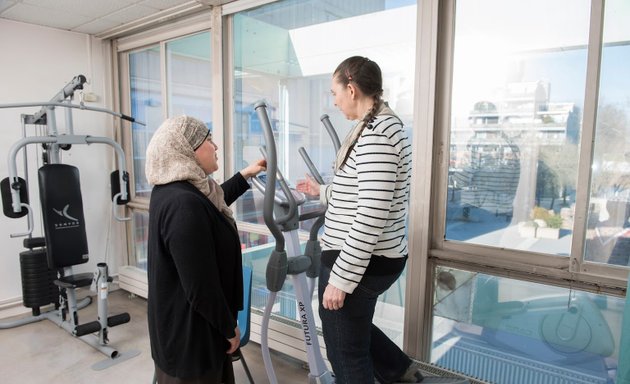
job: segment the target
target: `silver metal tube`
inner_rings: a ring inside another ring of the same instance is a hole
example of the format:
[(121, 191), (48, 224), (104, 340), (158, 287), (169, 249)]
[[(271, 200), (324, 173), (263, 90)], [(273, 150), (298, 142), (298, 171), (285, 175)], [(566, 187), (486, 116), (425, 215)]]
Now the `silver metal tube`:
[[(47, 106), (46, 108), (47, 122), (48, 131), (47, 133), (51, 135), (58, 135), (58, 133), (56, 121), (56, 116), (54, 108), (54, 106)], [(59, 103), (59, 104), (64, 105), (63, 103)]]
[(307, 284), (306, 273), (299, 273), (301, 274), (291, 276), (298, 306), (299, 315), (302, 328), (304, 335), (305, 348), (306, 348), (310, 374), (318, 378), (328, 370), (320, 352), (319, 342), (316, 328), (312, 306), (312, 296), (308, 295), (310, 291)]
[(34, 228), (33, 221), (33, 216), (31, 207), (27, 204), (21, 203), (21, 207), (27, 209), (27, 232), (21, 233), (14, 233), (10, 234), (10, 238), (14, 238), (18, 237), (29, 236), (32, 234)]
[(13, 188), (12, 185), (18, 181), (16, 160), (18, 151), (27, 144), (36, 143), (53, 143), (57, 141), (57, 138), (53, 137), (46, 137), (43, 136), (39, 137), (31, 137), (22, 139), (13, 144), (9, 151), (8, 158), (9, 181), (11, 185), (11, 191), (13, 212), (17, 213), (21, 212), (22, 203), (20, 199), (20, 195), (19, 190)]
[[(73, 125), (73, 120), (72, 109), (70, 108), (65, 108), (65, 113), (67, 130), (67, 134), (73, 135), (74, 134)], [(71, 104), (70, 100), (64, 103), (67, 104)]]
[[(109, 145), (113, 147), (117, 154), (121, 172), (119, 172), (119, 180), (121, 188), (121, 199), (125, 201), (128, 197), (127, 191), (126, 168), (126, 160), (121, 146), (112, 139), (106, 137), (75, 135), (64, 135), (62, 136), (50, 136), (28, 137), (20, 140), (13, 144), (9, 151), (8, 158), (9, 179), (11, 184), (18, 181), (16, 160), (18, 151), (23, 147), (29, 144), (38, 143), (47, 143), (56, 145), (69, 144), (82, 144), (101, 143)], [(16, 214), (21, 211), (21, 203), (19, 194), (19, 190), (11, 188), (12, 204), (13, 210)]]
[[(91, 334), (86, 334), (77, 338), (88, 344), (110, 358), (114, 358), (118, 355), (118, 351), (110, 346), (105, 345), (101, 345), (99, 341), (95, 336)], [(61, 327), (71, 334), (74, 332), (74, 328), (67, 322), (62, 322), (56, 319), (51, 319)]]
[[(0, 104), (0, 109), (7, 108), (21, 108), (26, 107), (49, 106), (53, 107), (57, 106), (67, 108), (72, 108), (76, 109), (93, 111), (106, 113), (111, 115), (125, 119), (144, 126), (146, 125), (146, 123), (133, 119), (130, 117), (117, 112), (112, 111), (104, 108), (94, 107), (90, 107), (83, 104), (75, 104), (59, 102), (31, 102), (29, 103), (22, 103), (4, 104)], [(36, 120), (42, 116), (34, 115), (35, 116), (34, 120)]]
[(106, 338), (108, 325), (108, 289), (109, 285), (108, 278), (108, 269), (106, 263), (97, 263), (98, 277), (96, 282), (97, 298), (98, 307), (97, 314), (101, 329), (99, 333), (99, 340), (100, 344), (106, 344), (107, 342)]
[(114, 148), (118, 157), (118, 162), (120, 171), (119, 174), (120, 196), (121, 200), (128, 200), (127, 185), (128, 181), (126, 178), (127, 173), (125, 156), (122, 147), (117, 142), (112, 139), (106, 137), (90, 136), (86, 136), (85, 140), (87, 144), (96, 143), (101, 143), (109, 145)]
[(103, 328), (107, 328), (107, 316), (108, 308), (107, 304), (108, 290), (108, 269), (106, 263), (98, 263), (97, 267), (98, 271), (98, 277), (96, 282), (98, 309), (98, 318), (100, 323)]
[(278, 384), (270, 354), (268, 342), (268, 336), (269, 322), (271, 315), (271, 310), (275, 302), (276, 292), (269, 292), (269, 296), (265, 308), (262, 320), (261, 329), (261, 350), (264, 364), (265, 368), (270, 384)]
[[(62, 102), (73, 95), (75, 90), (83, 88), (83, 84), (87, 81), (86, 77), (82, 75), (77, 75), (56, 94), (50, 101), (54, 103)], [(43, 108), (33, 116), (38, 119), (45, 115), (47, 112), (45, 108)]]

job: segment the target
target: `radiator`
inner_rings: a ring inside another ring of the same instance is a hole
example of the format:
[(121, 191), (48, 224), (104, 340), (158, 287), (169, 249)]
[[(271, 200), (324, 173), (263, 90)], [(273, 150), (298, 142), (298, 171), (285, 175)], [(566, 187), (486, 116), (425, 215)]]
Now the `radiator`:
[(119, 287), (129, 292), (146, 299), (148, 296), (148, 289), (147, 274), (145, 270), (132, 266), (123, 266), (119, 268), (118, 279)]
[(468, 375), (491, 383), (508, 384), (516, 383), (521, 384), (606, 384), (608, 381), (606, 377), (597, 376), (586, 373), (564, 368), (490, 348), (470, 341), (465, 338), (461, 338), (456, 342), (436, 361), (436, 365), (457, 371), (464, 372)]

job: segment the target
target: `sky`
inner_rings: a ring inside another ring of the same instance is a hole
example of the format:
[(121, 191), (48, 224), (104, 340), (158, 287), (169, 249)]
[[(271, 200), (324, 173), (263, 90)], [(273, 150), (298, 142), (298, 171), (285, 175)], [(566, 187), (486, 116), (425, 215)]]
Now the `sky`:
[[(456, 18), (453, 113), (457, 116), (465, 116), (477, 101), (486, 100), (493, 101), (498, 90), (510, 82), (548, 81), (550, 85), (550, 102), (573, 102), (582, 109), (584, 100), (590, 12), (590, 0), (537, 0), (525, 1), (479, 0), (457, 2)], [(606, 43), (613, 43), (604, 48), (602, 62), (600, 97), (601, 102), (616, 103), (630, 112), (630, 43), (630, 30), (627, 26), (627, 21), (630, 17), (630, 0), (608, 0), (606, 4), (604, 28), (604, 39)]]

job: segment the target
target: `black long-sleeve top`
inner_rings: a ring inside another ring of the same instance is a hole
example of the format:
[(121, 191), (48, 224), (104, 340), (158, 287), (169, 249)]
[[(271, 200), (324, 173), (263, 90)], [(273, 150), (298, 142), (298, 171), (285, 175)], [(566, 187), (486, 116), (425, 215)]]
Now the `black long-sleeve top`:
[[(174, 377), (185, 378), (198, 377), (209, 370), (218, 370), (223, 364), (229, 344), (226, 339), (234, 337), (237, 313), (242, 307), (243, 294), (241, 248), (237, 229), (197, 188), (184, 180), (154, 187), (151, 196), (149, 212), (148, 251), (148, 322), (152, 356), (157, 365), (166, 373)], [(250, 187), (241, 174), (237, 174), (222, 184), (226, 202), (229, 206)]]

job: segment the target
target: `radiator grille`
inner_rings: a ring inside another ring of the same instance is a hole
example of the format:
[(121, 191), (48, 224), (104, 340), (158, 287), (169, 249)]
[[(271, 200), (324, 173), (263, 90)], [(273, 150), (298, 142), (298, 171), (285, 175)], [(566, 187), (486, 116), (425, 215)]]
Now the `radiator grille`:
[(471, 376), (479, 378), (492, 383), (508, 384), (515, 383), (556, 384), (607, 384), (607, 378), (567, 369), (499, 351), (491, 349), (460, 339), (436, 362), (437, 365), (464, 372)]

